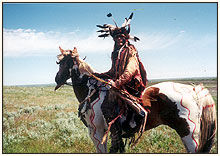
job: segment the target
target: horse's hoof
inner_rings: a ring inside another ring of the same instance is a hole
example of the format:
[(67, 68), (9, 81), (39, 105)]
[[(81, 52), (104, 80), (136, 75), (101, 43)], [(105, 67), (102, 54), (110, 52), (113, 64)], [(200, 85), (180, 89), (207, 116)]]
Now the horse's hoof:
[(125, 152), (125, 148), (123, 147), (122, 147), (119, 149), (120, 153), (124, 153)]
[(110, 149), (109, 153), (114, 154), (118, 152), (118, 148), (110, 147)]

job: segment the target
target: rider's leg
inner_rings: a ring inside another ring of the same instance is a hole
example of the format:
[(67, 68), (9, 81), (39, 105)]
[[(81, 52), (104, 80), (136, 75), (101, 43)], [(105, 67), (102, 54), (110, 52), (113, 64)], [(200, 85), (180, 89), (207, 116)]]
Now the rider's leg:
[[(118, 116), (119, 111), (116, 110), (117, 107), (118, 109), (118, 103), (120, 103), (118, 98), (113, 92), (109, 91), (108, 97), (103, 103), (101, 107), (104, 117), (105, 118), (107, 123), (109, 123), (113, 120)], [(121, 136), (122, 132), (121, 126), (119, 120), (117, 119), (111, 126), (110, 130), (111, 134), (111, 142), (110, 153), (117, 153), (118, 151), (118, 149), (121, 153), (124, 152), (124, 144)], [(117, 101), (119, 102), (116, 102)]]

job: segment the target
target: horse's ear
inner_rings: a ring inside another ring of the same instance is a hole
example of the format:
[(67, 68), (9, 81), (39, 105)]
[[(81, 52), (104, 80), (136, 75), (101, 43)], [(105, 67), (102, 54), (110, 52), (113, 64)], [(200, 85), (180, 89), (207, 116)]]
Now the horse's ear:
[(78, 52), (76, 47), (75, 46), (72, 52), (72, 54), (77, 54)]
[(74, 47), (73, 52), (76, 53), (78, 52), (76, 47)]
[(74, 47), (74, 48), (71, 55), (74, 57), (79, 56), (78, 52), (76, 47)]
[(64, 51), (59, 45), (59, 48), (62, 54), (64, 53)]

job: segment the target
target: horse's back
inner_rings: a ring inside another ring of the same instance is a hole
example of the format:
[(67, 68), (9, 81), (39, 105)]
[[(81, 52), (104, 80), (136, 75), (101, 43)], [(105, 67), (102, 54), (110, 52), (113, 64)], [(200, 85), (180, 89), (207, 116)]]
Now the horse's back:
[[(207, 150), (202, 150), (206, 143), (201, 143), (208, 140), (214, 133), (216, 127), (215, 123), (216, 121), (214, 101), (211, 95), (208, 90), (203, 87), (203, 85), (199, 85), (195, 86), (177, 83), (171, 82), (163, 82), (147, 87), (142, 95), (143, 99), (143, 103), (147, 100), (149, 104), (149, 97), (153, 95), (157, 99), (155, 100), (163, 104), (157, 104), (161, 107), (158, 113), (163, 112), (162, 108), (167, 110), (167, 116), (161, 116), (162, 120), (166, 121), (170, 127), (174, 128), (181, 137), (182, 140), (187, 149), (188, 152), (192, 152), (209, 151), (208, 147), (210, 147), (212, 143), (207, 143)], [(171, 115), (172, 120), (166, 119), (170, 117), (169, 116), (171, 109), (175, 109), (175, 115)], [(158, 102), (151, 102), (152, 105)], [(206, 128), (212, 132), (207, 132)], [(171, 103), (167, 106), (166, 103)], [(171, 108), (165, 108), (169, 106)]]
[[(145, 89), (142, 95), (143, 98), (147, 98), (150, 96), (148, 92), (153, 88), (154, 92), (156, 89), (158, 93), (155, 93), (160, 97), (162, 97), (162, 95), (166, 96), (166, 98), (173, 102), (174, 102), (174, 104), (178, 106), (178, 109), (181, 109), (181, 107), (186, 107), (190, 109), (197, 109), (199, 106), (197, 102), (197, 97), (196, 93), (193, 88), (195, 88), (192, 86), (179, 83), (169, 82), (162, 82), (148, 87)], [(147, 94), (149, 95), (144, 95)], [(157, 96), (156, 94), (155, 96)], [(181, 113), (183, 113), (182, 111)]]

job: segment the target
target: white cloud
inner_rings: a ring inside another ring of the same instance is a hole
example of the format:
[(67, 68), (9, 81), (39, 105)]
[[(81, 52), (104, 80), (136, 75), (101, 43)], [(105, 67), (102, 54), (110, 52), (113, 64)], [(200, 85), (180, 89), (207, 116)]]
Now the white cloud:
[[(91, 31), (95, 33), (88, 34), (87, 37), (80, 37), (80, 32), (78, 28), (76, 31), (65, 33), (55, 32), (51, 31), (45, 32), (40, 32), (36, 30), (32, 29), (3, 29), (3, 52), (4, 56), (9, 56), (11, 57), (16, 56), (37, 55), (54, 54), (56, 55), (58, 51), (58, 47), (60, 46), (64, 49), (72, 49), (74, 46), (77, 47), (80, 53), (96, 53), (103, 52), (108, 53), (112, 51), (114, 43), (113, 44), (112, 38), (106, 38), (104, 39), (96, 37), (99, 35), (95, 31)], [(185, 31), (181, 30), (177, 35), (163, 33), (157, 32), (159, 33), (152, 33), (137, 35), (142, 41), (138, 43), (135, 43), (141, 51), (145, 51), (153, 49), (163, 49), (173, 45), (179, 42)]]
[(26, 29), (14, 29), (16, 30), (10, 29), (3, 29), (3, 48), (4, 56), (11, 56), (30, 55), (35, 54), (47, 51), (53, 50), (55, 45), (57, 44), (57, 39), (52, 36), (57, 36), (56, 32), (55, 34), (50, 32), (46, 33), (42, 32), (37, 32), (36, 30)]
[(109, 39), (104, 39), (106, 40), (100, 39), (98, 38), (96, 33), (93, 33), (86, 38), (78, 37), (80, 32), (77, 30), (74, 32), (63, 33), (50, 31), (48, 32), (39, 32), (35, 30), (31, 29), (3, 29), (3, 52), (4, 56), (8, 56), (12, 57), (15, 56), (38, 55), (53, 54), (51, 53), (57, 54), (58, 49), (59, 45), (65, 49), (70, 49), (76, 46), (80, 51), (85, 52), (101, 52), (105, 51), (108, 52), (112, 50), (112, 45), (113, 41), (109, 41)]
[(180, 31), (180, 32), (176, 34), (172, 34), (161, 32), (150, 33), (142, 34), (141, 34), (137, 37), (139, 37), (141, 42), (138, 45), (140, 51), (155, 50), (162, 50), (167, 48), (171, 46), (181, 42), (184, 38), (184, 35), (185, 31)]

